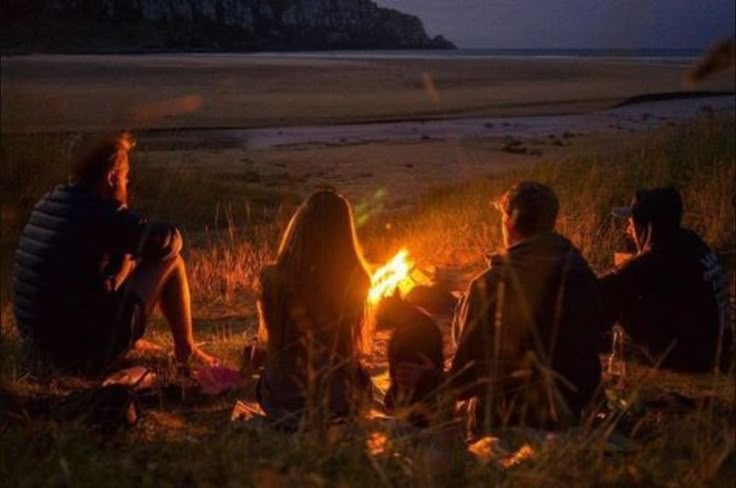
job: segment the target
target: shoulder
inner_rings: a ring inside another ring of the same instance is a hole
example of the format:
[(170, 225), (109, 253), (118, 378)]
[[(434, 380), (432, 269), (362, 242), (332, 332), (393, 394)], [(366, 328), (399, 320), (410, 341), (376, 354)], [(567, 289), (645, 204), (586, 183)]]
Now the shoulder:
[(711, 254), (712, 250), (702, 238), (695, 232), (689, 229), (682, 229), (680, 233), (680, 240), (681, 244), (680, 246), (684, 251), (698, 256)]
[(57, 185), (53, 190), (43, 197), (42, 202), (46, 202), (46, 205), (64, 207), (82, 216), (86, 215), (95, 218), (103, 218), (108, 217), (112, 218), (120, 214), (131, 214), (126, 206), (117, 200), (101, 198), (88, 188), (82, 185), (75, 183)]
[(555, 257), (562, 265), (568, 268), (567, 272), (575, 274), (593, 274), (588, 262), (585, 258), (582, 253), (569, 239), (562, 235), (555, 232), (550, 237), (550, 248), (554, 250), (551, 255)]
[(595, 278), (595, 274), (590, 266), (589, 262), (585, 258), (578, 248), (571, 244), (568, 254), (570, 272), (575, 276), (586, 278)]
[(629, 260), (625, 263), (616, 267), (599, 278), (604, 285), (622, 282), (631, 283), (636, 283), (640, 279), (657, 273), (662, 266), (660, 266), (660, 261), (652, 251), (645, 251)]
[(68, 206), (81, 201), (85, 194), (75, 185), (58, 185), (39, 199), (34, 208), (43, 208), (49, 206)]
[(493, 254), (488, 257), (489, 267), (485, 270), (474, 277), (471, 281), (469, 287), (469, 292), (478, 292), (485, 291), (496, 286), (502, 279), (509, 266), (507, 256), (502, 254)]

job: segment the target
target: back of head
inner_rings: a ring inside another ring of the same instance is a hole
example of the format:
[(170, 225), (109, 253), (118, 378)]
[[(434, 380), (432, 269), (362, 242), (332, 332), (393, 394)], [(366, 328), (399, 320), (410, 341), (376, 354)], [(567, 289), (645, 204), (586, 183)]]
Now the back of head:
[(71, 175), (74, 180), (82, 184), (93, 186), (99, 182), (127, 156), (129, 151), (135, 146), (135, 142), (131, 134), (127, 132), (122, 132), (111, 134), (93, 134), (85, 136), (74, 145), (72, 161)]
[(672, 187), (662, 187), (637, 191), (631, 209), (631, 215), (635, 226), (641, 229), (651, 227), (652, 237), (659, 238), (674, 233), (680, 228), (683, 212), (683, 203), (679, 191)]
[[(301, 205), (292, 218), (283, 236), (273, 269), (278, 286), (270, 288), (271, 299), (277, 301), (279, 309), (286, 310), (305, 309), (316, 326), (325, 330), (340, 327), (340, 336), (348, 341), (350, 350), (368, 350), (371, 324), (365, 322), (365, 305), (370, 285), (370, 277), (363, 261), (356, 237), (351, 208), (347, 200), (336, 192), (325, 190), (313, 194)], [(350, 354), (341, 346), (337, 346), (345, 354)]]
[(504, 194), (499, 204), (500, 209), (507, 217), (517, 233), (525, 238), (531, 237), (538, 234), (550, 232), (554, 230), (559, 208), (559, 202), (553, 190), (548, 186), (538, 182), (524, 181), (515, 184)]
[(287, 276), (290, 283), (319, 302), (331, 302), (335, 299), (341, 301), (354, 293), (366, 293), (369, 285), (369, 277), (362, 259), (355, 232), (351, 207), (347, 200), (336, 192), (329, 190), (322, 190), (313, 194), (301, 205), (292, 218), (283, 237), (279, 250), (276, 265), (283, 276)]

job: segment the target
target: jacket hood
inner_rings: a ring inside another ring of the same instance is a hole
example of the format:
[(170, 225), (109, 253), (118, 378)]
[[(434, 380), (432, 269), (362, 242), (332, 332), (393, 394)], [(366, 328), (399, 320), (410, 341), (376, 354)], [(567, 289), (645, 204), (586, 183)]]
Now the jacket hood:
[(489, 260), (492, 267), (511, 264), (518, 269), (528, 268), (532, 271), (542, 271), (559, 265), (562, 258), (569, 257), (569, 263), (570, 269), (587, 269), (587, 265), (579, 252), (567, 238), (555, 232), (551, 232), (534, 236), (523, 240), (509, 247), (505, 253), (491, 255)]

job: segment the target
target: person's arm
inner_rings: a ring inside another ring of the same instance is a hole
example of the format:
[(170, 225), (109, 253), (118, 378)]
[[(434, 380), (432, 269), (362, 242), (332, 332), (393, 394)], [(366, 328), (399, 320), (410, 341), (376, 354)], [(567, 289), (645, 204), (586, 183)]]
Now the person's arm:
[(457, 390), (459, 398), (470, 397), (486, 378), (493, 346), (493, 321), (495, 315), (498, 287), (490, 285), (485, 275), (473, 281), (467, 293), (458, 307), (453, 322), (454, 338), (457, 346), (449, 376), (449, 382), (452, 388)]
[(179, 229), (174, 224), (152, 222), (147, 224), (139, 241), (139, 250), (138, 254), (142, 259), (160, 260), (167, 259), (176, 255), (182, 251), (183, 247), (183, 238)]
[[(610, 350), (611, 339), (604, 334), (612, 328), (612, 317), (608, 311), (603, 298), (600, 285), (592, 271), (585, 266), (570, 275), (562, 289), (564, 293), (562, 307), (564, 326), (556, 329), (556, 337), (551, 338), (555, 343), (555, 349), (551, 351), (550, 363), (554, 370), (565, 380), (557, 384), (561, 389), (566, 391), (565, 396), (575, 410), (580, 408), (590, 400), (600, 381), (600, 366), (598, 353)], [(568, 381), (573, 387), (572, 392), (568, 388)]]
[(599, 277), (599, 282), (604, 299), (611, 316), (618, 320), (623, 304), (630, 300), (630, 282), (629, 275), (620, 268), (616, 268)]
[(258, 315), (258, 321), (257, 338), (260, 347), (265, 347), (269, 341), (269, 318), (272, 314), (273, 287), (272, 278), (274, 271), (270, 265), (266, 265), (260, 272), (258, 286), (258, 297), (256, 302)]
[(113, 209), (108, 209), (100, 220), (101, 231), (106, 233), (112, 246), (119, 249), (123, 254), (128, 254), (144, 260), (162, 260), (173, 256), (182, 251), (183, 245), (183, 238), (178, 228), (171, 224), (160, 222), (150, 222), (146, 219), (132, 212), (125, 206), (118, 206)]
[(652, 309), (657, 305), (650, 303), (645, 303), (642, 298), (645, 289), (650, 286), (653, 271), (652, 267), (653, 263), (650, 256), (639, 256), (599, 278), (601, 289), (607, 312), (610, 317), (610, 323), (617, 322), (638, 343), (648, 339)]

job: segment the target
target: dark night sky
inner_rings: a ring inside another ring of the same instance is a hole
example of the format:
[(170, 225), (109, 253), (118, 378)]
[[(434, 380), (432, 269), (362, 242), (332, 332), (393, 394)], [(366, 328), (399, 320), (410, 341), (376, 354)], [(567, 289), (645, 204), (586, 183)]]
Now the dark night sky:
[(430, 35), (443, 34), (460, 47), (475, 48), (704, 48), (720, 37), (734, 37), (736, 0), (375, 0), (377, 4), (394, 8), (417, 15), (423, 20), (426, 29)]

